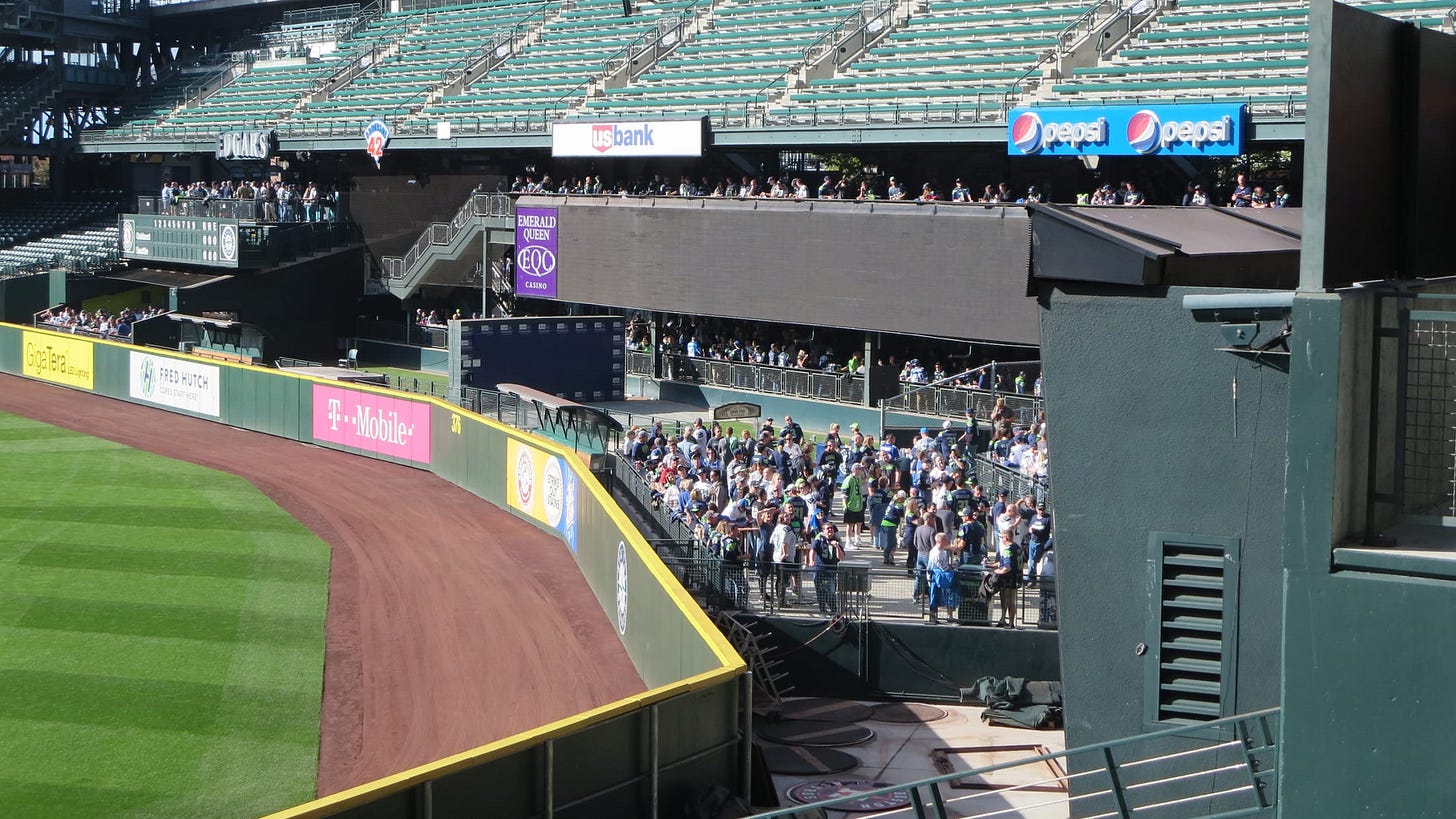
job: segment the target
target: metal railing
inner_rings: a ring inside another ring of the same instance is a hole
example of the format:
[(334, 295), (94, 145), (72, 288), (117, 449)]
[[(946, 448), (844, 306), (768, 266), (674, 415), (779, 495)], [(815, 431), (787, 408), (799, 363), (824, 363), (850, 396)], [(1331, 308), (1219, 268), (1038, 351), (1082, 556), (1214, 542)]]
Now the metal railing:
[(542, 26), (551, 9), (550, 3), (544, 3), (512, 24), (506, 31), (494, 33), (491, 39), (452, 67), (446, 69), (440, 89), (446, 94), (451, 86), (464, 81), (467, 77), (490, 71), (521, 50), (531, 32)]
[[(768, 124), (768, 112), (773, 95), (792, 87), (792, 79), (802, 69), (819, 61), (828, 53), (838, 51), (840, 45), (861, 34), (868, 38), (893, 25), (896, 4), (885, 0), (877, 0), (853, 12), (804, 48), (800, 60), (769, 81), (743, 106), (741, 120), (729, 122), (729, 116), (725, 111), (722, 127), (735, 124), (747, 126)], [(871, 24), (877, 22), (883, 26), (872, 33), (868, 32)]]
[(448, 328), (434, 325), (421, 325), (399, 321), (389, 321), (370, 319), (358, 319), (355, 326), (355, 336), (359, 338), (436, 348), (444, 348), (448, 346)]
[(392, 280), (401, 280), (411, 275), (431, 246), (447, 246), (453, 242), (457, 234), (469, 227), (476, 217), (503, 216), (513, 216), (515, 211), (514, 199), (508, 194), (473, 193), (448, 222), (436, 222), (428, 226), (403, 257), (387, 256), (380, 260), (385, 278)]
[(1280, 708), (1272, 708), (1209, 722), (1142, 734), (1118, 740), (984, 766), (798, 806), (754, 814), (761, 819), (799, 816), (872, 795), (905, 793), (918, 817), (1063, 816), (1095, 817), (1162, 816), (1200, 816), (1207, 817), (1272, 816), (1276, 814)]
[[(1041, 361), (1017, 361), (1013, 362), (994, 362), (923, 385), (902, 384), (902, 393), (882, 401), (881, 409), (886, 412), (901, 412), (961, 418), (969, 416), (981, 419), (993, 419), (998, 401), (1011, 412), (1014, 423), (1028, 425), (1035, 422), (1045, 406), (1040, 396), (995, 389), (1001, 374), (1007, 367), (1020, 368), (1033, 365), (1039, 368)], [(983, 374), (992, 388), (988, 390), (964, 386), (979, 382)]]
[(1049, 481), (1043, 478), (1033, 478), (991, 461), (983, 454), (977, 454), (974, 459), (974, 465), (977, 481), (983, 486), (990, 497), (995, 497), (1001, 489), (1006, 489), (1012, 498), (1021, 498), (1031, 494), (1038, 502), (1045, 502), (1050, 506), (1053, 498)]
[(621, 448), (621, 432), (587, 422), (570, 413), (543, 411), (515, 395), (485, 388), (463, 387), (457, 392), (437, 379), (388, 374), (385, 379), (390, 388), (404, 392), (437, 397), (477, 414), (520, 430), (539, 433), (566, 443), (579, 451), (606, 452)]
[[(864, 376), (698, 358), (675, 354), (662, 355), (662, 380), (726, 387), (747, 391), (816, 399), (863, 406)], [(959, 380), (973, 380), (980, 371), (989, 370), (993, 384), (998, 367), (1014, 366), (1039, 362), (992, 363), (928, 385), (901, 384), (905, 392), (884, 401), (883, 410), (963, 419), (969, 413), (980, 419), (991, 419), (999, 398), (1013, 412), (1016, 424), (1032, 424), (1044, 407), (1040, 396), (975, 389), (954, 384)], [(625, 371), (627, 375), (655, 377), (654, 353), (643, 350), (628, 350), (625, 355)]]
[[(176, 199), (169, 203), (165, 202), (158, 196), (137, 196), (137, 214), (173, 215), (193, 217), (225, 218), (236, 219), (243, 221), (258, 221), (262, 218), (263, 204), (260, 200), (246, 199), (196, 199), (184, 197)], [(299, 211), (303, 210), (299, 202)]]
[(691, 6), (671, 15), (658, 19), (654, 28), (641, 34), (618, 51), (604, 60), (598, 74), (557, 100), (557, 107), (569, 107), (569, 101), (581, 93), (599, 78), (606, 79), (626, 68), (633, 79), (656, 63), (663, 55), (677, 47), (682, 42), (684, 29), (695, 20), (705, 4), (700, 0)]
[[(662, 355), (662, 376), (664, 380), (732, 387), (736, 389), (854, 404), (863, 403), (865, 376), (792, 368), (697, 358), (676, 354)], [(640, 362), (632, 366), (641, 368)]]

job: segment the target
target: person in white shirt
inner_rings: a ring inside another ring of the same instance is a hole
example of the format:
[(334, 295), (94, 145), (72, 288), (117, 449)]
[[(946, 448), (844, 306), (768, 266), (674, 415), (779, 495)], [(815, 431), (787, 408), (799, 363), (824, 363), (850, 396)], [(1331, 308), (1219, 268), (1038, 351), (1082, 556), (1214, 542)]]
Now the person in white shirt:
[(940, 623), (938, 609), (944, 606), (948, 622), (955, 622), (956, 594), (956, 565), (955, 552), (948, 535), (942, 531), (935, 535), (934, 545), (928, 559), (930, 577), (929, 602), (930, 623), (936, 624)]
[(786, 511), (780, 514), (778, 523), (770, 537), (772, 547), (772, 558), (775, 564), (775, 585), (779, 606), (787, 605), (786, 596), (789, 584), (793, 586), (796, 599), (801, 597), (799, 565), (799, 536), (791, 527), (792, 516)]

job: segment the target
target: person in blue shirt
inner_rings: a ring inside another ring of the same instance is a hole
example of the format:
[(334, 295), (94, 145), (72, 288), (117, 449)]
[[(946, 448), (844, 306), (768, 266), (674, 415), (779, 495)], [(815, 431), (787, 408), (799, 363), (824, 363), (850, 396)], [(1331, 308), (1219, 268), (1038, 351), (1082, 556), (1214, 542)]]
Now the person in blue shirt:
[(935, 439), (934, 445), (942, 458), (949, 459), (951, 447), (954, 445), (959, 436), (953, 431), (951, 422), (947, 420), (942, 423), (941, 430)]
[(813, 539), (809, 554), (809, 566), (814, 582), (818, 607), (820, 614), (833, 614), (838, 612), (837, 586), (838, 576), (837, 567), (845, 555), (842, 542), (838, 536), (836, 528), (832, 523), (826, 523), (822, 532)]
[(1252, 207), (1254, 192), (1245, 174), (1240, 173), (1236, 177), (1236, 183), (1230, 198), (1230, 207), (1245, 208)]
[(1025, 580), (1028, 585), (1034, 585), (1038, 580), (1038, 565), (1042, 557), (1049, 549), (1052, 537), (1052, 520), (1045, 502), (1039, 502), (1028, 523), (1028, 558), (1025, 574)]
[(895, 437), (893, 433), (886, 433), (880, 447), (881, 452), (887, 453), (892, 461), (898, 460), (900, 456), (899, 449), (895, 443)]
[(974, 508), (968, 507), (960, 512), (962, 522), (958, 528), (956, 534), (957, 539), (961, 542), (964, 553), (963, 561), (967, 563), (979, 563), (985, 558), (985, 528), (976, 518), (978, 513)]

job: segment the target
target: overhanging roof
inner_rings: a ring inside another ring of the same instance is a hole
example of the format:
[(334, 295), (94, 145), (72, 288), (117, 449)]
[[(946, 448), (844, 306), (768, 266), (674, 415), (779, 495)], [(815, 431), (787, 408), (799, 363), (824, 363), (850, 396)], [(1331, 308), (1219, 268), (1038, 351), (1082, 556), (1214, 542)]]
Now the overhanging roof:
[(1292, 287), (1297, 281), (1303, 212), (1299, 209), (1258, 209), (1036, 205), (1033, 209), (1033, 268), (1037, 278), (1121, 284), (1197, 284), (1211, 286)]
[(144, 267), (126, 270), (108, 274), (106, 278), (181, 289), (193, 288), (209, 284), (216, 281), (231, 278), (231, 275), (225, 275), (198, 273)]

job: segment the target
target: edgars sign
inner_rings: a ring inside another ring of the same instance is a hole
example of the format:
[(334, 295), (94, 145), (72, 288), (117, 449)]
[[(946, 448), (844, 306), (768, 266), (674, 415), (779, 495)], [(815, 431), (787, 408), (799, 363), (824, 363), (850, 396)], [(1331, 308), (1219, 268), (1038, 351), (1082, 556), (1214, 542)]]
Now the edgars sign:
[(1008, 154), (1012, 156), (1237, 156), (1243, 152), (1245, 108), (1243, 104), (1174, 104), (1147, 106), (1095, 106), (1026, 108), (1012, 109), (1008, 119)]
[(277, 148), (276, 132), (269, 130), (226, 131), (218, 135), (215, 158), (219, 160), (265, 160), (271, 157)]
[(558, 235), (558, 212), (556, 208), (519, 207), (516, 212), (515, 249), (515, 291), (517, 295), (553, 298), (557, 297)]
[(680, 121), (564, 122), (554, 123), (552, 131), (552, 156), (557, 157), (700, 157), (703, 151), (705, 123), (702, 119)]

